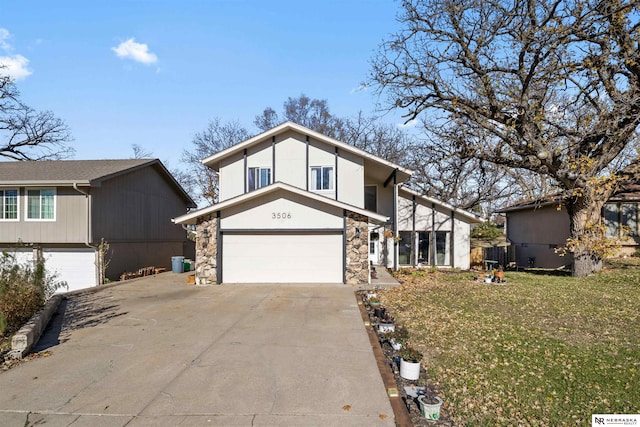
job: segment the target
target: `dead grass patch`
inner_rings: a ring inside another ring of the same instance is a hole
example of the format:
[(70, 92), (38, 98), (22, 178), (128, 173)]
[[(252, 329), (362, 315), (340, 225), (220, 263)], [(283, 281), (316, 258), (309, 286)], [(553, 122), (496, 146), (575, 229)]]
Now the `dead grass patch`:
[(410, 331), (413, 344), (426, 355), (424, 362), (430, 381), (442, 391), (447, 409), (459, 425), (584, 425), (590, 422), (592, 413), (636, 413), (640, 408), (640, 390), (637, 386), (640, 358), (640, 266), (608, 269), (589, 278), (536, 275), (520, 272), (507, 273), (508, 282), (504, 285), (489, 285), (473, 280), (472, 274), (435, 272), (421, 275), (409, 272), (398, 275), (404, 286), (380, 293), (380, 299)]

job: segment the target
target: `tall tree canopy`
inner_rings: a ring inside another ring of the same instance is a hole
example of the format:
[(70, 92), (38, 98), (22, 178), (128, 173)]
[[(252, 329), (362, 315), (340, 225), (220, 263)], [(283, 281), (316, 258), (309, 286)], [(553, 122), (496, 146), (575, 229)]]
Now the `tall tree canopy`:
[(70, 131), (64, 122), (49, 111), (37, 111), (26, 105), (19, 98), (19, 92), (13, 80), (8, 76), (3, 74), (3, 68), (0, 64), (0, 156), (15, 160), (51, 160), (67, 158), (73, 156), (74, 150), (66, 144), (71, 140)]
[(640, 162), (636, 142), (640, 113), (640, 4), (635, 0), (404, 0), (399, 18), (403, 29), (383, 44), (373, 62), (372, 79), (380, 91), (388, 95), (389, 108), (405, 109), (407, 120), (426, 115), (432, 131), (464, 157), (529, 171), (551, 180), (563, 190), (563, 200), (571, 220), (567, 249), (573, 253), (575, 275), (586, 275), (599, 268), (607, 246), (600, 220), (601, 207), (615, 190), (640, 178)]

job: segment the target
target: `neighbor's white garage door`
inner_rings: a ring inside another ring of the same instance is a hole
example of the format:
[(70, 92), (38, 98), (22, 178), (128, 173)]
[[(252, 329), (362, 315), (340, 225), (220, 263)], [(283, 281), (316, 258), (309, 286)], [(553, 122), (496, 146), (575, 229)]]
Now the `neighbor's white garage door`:
[(42, 252), (45, 259), (45, 266), (48, 271), (57, 273), (57, 280), (67, 281), (68, 289), (63, 288), (58, 290), (64, 292), (96, 286), (95, 250), (87, 248), (86, 250), (74, 248), (75, 249), (46, 249)]
[(246, 234), (225, 234), (223, 235), (222, 268), (222, 282), (227, 283), (343, 283), (343, 267), (342, 234), (260, 234), (256, 235)]

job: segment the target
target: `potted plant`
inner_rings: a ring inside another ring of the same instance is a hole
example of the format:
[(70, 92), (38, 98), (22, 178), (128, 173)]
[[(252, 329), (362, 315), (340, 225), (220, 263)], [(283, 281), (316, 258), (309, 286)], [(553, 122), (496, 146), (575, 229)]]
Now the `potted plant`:
[(494, 281), (498, 283), (500, 283), (504, 282), (505, 275), (502, 266), (499, 266), (494, 272)]
[(422, 353), (417, 350), (408, 344), (406, 344), (399, 350), (400, 364), (400, 376), (405, 379), (412, 380), (418, 380), (420, 373), (420, 363), (423, 357)]
[(379, 307), (381, 304), (380, 300), (375, 296), (368, 298), (368, 302), (371, 307)]
[(378, 329), (380, 333), (385, 333), (383, 334), (394, 332), (395, 330), (395, 323), (393, 317), (387, 313), (386, 314), (382, 316), (379, 320), (379, 324)]
[(433, 396), (432, 398), (428, 398), (424, 395), (418, 396), (418, 403), (419, 401), (421, 415), (428, 420), (435, 421), (439, 420), (440, 414), (440, 410), (443, 402), (442, 399), (437, 396)]

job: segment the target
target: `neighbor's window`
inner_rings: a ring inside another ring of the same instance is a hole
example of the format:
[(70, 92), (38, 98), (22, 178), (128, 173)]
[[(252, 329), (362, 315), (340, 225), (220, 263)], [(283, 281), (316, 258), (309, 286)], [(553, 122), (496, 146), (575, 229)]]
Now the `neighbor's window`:
[(606, 203), (603, 209), (603, 217), (605, 228), (605, 233), (606, 237), (615, 238), (631, 237), (635, 238), (638, 237), (638, 205), (635, 203)]
[(250, 167), (248, 171), (248, 191), (252, 191), (257, 189), (271, 184), (271, 168)]
[(0, 219), (5, 220), (18, 220), (18, 190), (14, 189), (9, 189), (7, 190), (0, 190), (0, 195), (1, 199), (0, 206)]
[(333, 166), (323, 166), (321, 167), (311, 167), (310, 184), (311, 190), (334, 190), (334, 185)]
[(38, 220), (55, 220), (55, 190), (51, 189), (42, 189), (40, 190), (27, 190), (27, 219)]

